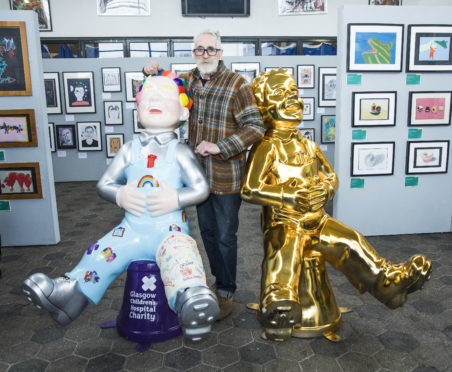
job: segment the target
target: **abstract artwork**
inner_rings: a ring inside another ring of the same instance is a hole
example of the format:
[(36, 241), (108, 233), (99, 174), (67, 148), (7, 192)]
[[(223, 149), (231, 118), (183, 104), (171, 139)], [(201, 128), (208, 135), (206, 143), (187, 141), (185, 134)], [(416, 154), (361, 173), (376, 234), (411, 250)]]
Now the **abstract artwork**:
[(394, 159), (394, 154), (395, 142), (370, 142), (366, 143), (352, 143), (352, 155), (351, 176), (366, 176), (389, 175), (393, 175)]

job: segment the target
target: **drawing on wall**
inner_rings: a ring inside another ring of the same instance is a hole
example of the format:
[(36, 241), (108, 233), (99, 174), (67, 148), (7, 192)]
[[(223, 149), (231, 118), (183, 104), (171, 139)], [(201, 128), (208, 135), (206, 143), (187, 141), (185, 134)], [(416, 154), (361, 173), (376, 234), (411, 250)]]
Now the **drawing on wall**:
[(137, 93), (138, 93), (141, 86), (144, 78), (144, 74), (141, 72), (125, 72), (126, 92), (126, 101), (129, 102), (135, 102), (135, 97)]
[(75, 129), (75, 125), (57, 125), (55, 126), (56, 132), (57, 148), (62, 150), (69, 149), (75, 149), (76, 147)]
[(356, 71), (371, 71), (375, 72), (382, 71), (402, 71), (403, 25), (389, 24), (348, 24), (348, 32), (347, 71), (351, 72)]
[(29, 64), (25, 22), (19, 21), (0, 21), (0, 96), (28, 96), (32, 94)]
[(402, 0), (369, 0), (369, 5), (380, 5), (397, 6), (402, 5)]
[(124, 142), (124, 134), (106, 134), (107, 157), (111, 158), (114, 157), (122, 146)]
[(452, 36), (452, 25), (408, 25), (408, 46), (407, 71), (432, 72), (437, 72), (452, 71), (452, 50), (451, 46)]
[(65, 97), (66, 113), (95, 113), (95, 102), (94, 85), (93, 72), (63, 72), (64, 87), (65, 93)]
[(439, 125), (450, 125), (451, 121), (451, 103), (452, 91), (446, 92), (409, 92), (409, 107), (408, 126), (414, 126)]
[(301, 97), (303, 101), (304, 106), (303, 113), (303, 121), (309, 121), (314, 120), (315, 116), (315, 98), (313, 97)]
[(109, 68), (103, 68), (101, 69), (102, 73), (103, 91), (104, 92), (120, 92), (121, 90), (120, 68), (118, 67), (113, 67)]
[(44, 83), (46, 99), (47, 113), (50, 114), (62, 114), (61, 100), (60, 87), (59, 76), (58, 72), (44, 72)]
[(315, 141), (315, 129), (313, 128), (298, 128), (298, 129), (303, 136), (309, 140), (314, 141)]
[(322, 115), (321, 118), (321, 143), (333, 143), (335, 142), (335, 138), (336, 116), (334, 115)]
[(150, 4), (150, 0), (97, 0), (97, 15), (104, 16), (151, 16)]
[(231, 63), (231, 70), (240, 74), (246, 79), (248, 83), (250, 83), (256, 78), (260, 71), (260, 63), (258, 62), (234, 63), (235, 62)]
[(395, 126), (396, 106), (396, 98), (397, 92), (352, 92), (352, 102), (353, 106), (352, 111), (352, 126), (355, 127), (378, 126)]
[(319, 100), (318, 107), (332, 107), (336, 106), (336, 67), (319, 67), (318, 73), (319, 81), (318, 85), (319, 87)]
[(55, 152), (56, 150), (55, 142), (54, 129), (54, 123), (48, 123), (48, 128), (49, 140), (50, 148), (51, 152)]
[(314, 88), (314, 65), (297, 65), (297, 76), (298, 88)]
[(145, 129), (138, 120), (137, 113), (137, 109), (133, 109), (133, 129), (134, 133), (138, 133), (145, 132)]
[(104, 111), (105, 125), (119, 125), (123, 124), (123, 118), (122, 101), (104, 101)]
[(439, 173), (447, 173), (448, 168), (449, 148), (449, 140), (445, 141), (407, 141), (407, 148), (406, 174), (416, 174)]
[(98, 151), (102, 150), (101, 131), (101, 122), (77, 122), (78, 144), (78, 151)]
[(38, 146), (36, 129), (35, 112), (31, 109), (27, 109), (23, 110), (0, 110), (0, 147), (34, 147)]
[(352, 155), (351, 176), (366, 176), (389, 175), (393, 175), (394, 159), (394, 154), (395, 142), (388, 142), (372, 143), (352, 143)]
[(290, 15), (302, 15), (323, 14), (327, 13), (327, 0), (278, 0), (278, 7), (279, 15), (285, 16)]
[(21, 199), (25, 199), (42, 198), (42, 193), (40, 171), (39, 163), (35, 162), (30, 163), (12, 163), (0, 164), (0, 200)]
[(31, 0), (10, 0), (10, 6), (12, 10), (32, 10), (36, 12), (38, 16), (39, 31), (52, 31), (52, 27), (51, 20), (49, 0), (29, 1)]
[(172, 63), (171, 66), (171, 71), (175, 72), (178, 76), (185, 74), (189, 72), (193, 69), (196, 68), (196, 64), (194, 63)]

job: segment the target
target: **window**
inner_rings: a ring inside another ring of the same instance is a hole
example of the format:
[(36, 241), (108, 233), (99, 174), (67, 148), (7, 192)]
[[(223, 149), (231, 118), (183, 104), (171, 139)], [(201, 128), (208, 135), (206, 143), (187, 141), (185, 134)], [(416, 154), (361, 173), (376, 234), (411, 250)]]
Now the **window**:
[(255, 43), (251, 42), (228, 42), (226, 41), (221, 43), (224, 51), (223, 55), (226, 56), (255, 56), (256, 54), (256, 48)]
[(287, 55), (297, 55), (297, 45), (295, 41), (275, 41), (271, 42), (261, 42), (261, 55), (264, 56)]
[(129, 45), (130, 57), (168, 57), (168, 42), (131, 42)]

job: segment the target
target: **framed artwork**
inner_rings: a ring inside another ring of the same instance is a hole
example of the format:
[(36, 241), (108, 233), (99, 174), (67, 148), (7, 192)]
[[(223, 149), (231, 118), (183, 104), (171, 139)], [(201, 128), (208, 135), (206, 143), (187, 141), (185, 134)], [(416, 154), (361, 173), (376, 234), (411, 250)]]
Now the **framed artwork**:
[(35, 113), (33, 109), (24, 109), (20, 110), (0, 110), (0, 148), (13, 147), (37, 147), (38, 144), (36, 128)]
[(104, 101), (104, 111), (105, 125), (119, 125), (123, 124), (123, 116), (122, 101)]
[(232, 62), (234, 63), (231, 63), (231, 70), (240, 74), (246, 79), (248, 83), (250, 83), (256, 78), (260, 71), (260, 63), (258, 62), (254, 62), (236, 63)]
[(48, 129), (50, 148), (51, 152), (55, 152), (56, 150), (55, 142), (54, 129), (54, 123), (48, 123)]
[(364, 72), (368, 71), (377, 72), (387, 72), (391, 71), (400, 72), (402, 69), (402, 61), (403, 39), (404, 26), (401, 24), (348, 24), (347, 45), (347, 72)]
[(302, 15), (323, 14), (327, 14), (327, 0), (306, 0), (302, 1), (284, 0), (278, 0), (278, 11), (280, 16), (295, 15)]
[(21, 21), (0, 21), (0, 36), (2, 53), (0, 57), (0, 96), (30, 96), (32, 93), (29, 64), (25, 22)]
[(32, 10), (36, 12), (38, 16), (39, 27), (39, 31), (52, 31), (52, 27), (51, 20), (49, 0), (32, 1), (26, 0), (10, 0), (10, 4), (11, 10)]
[(369, 5), (382, 5), (397, 6), (402, 5), (402, 0), (369, 0)]
[(60, 88), (59, 73), (57, 72), (44, 72), (44, 82), (46, 99), (47, 113), (50, 114), (62, 114), (61, 99)]
[(171, 71), (175, 72), (178, 76), (185, 74), (189, 72), (193, 69), (197, 67), (196, 64), (197, 63), (171, 63), (170, 67)]
[(133, 109), (133, 132), (136, 133), (140, 133), (145, 131), (145, 129), (138, 120), (137, 113), (137, 109)]
[(315, 119), (315, 98), (313, 97), (302, 97), (303, 102), (304, 106), (303, 115), (303, 121), (310, 121)]
[(417, 174), (440, 173), (447, 173), (448, 168), (449, 148), (449, 140), (445, 141), (407, 141), (406, 174)]
[(70, 114), (75, 113), (96, 113), (95, 101), (93, 72), (63, 72), (63, 76), (65, 96), (65, 103), (66, 113)]
[(107, 67), (101, 69), (102, 74), (103, 92), (119, 92), (122, 90), (121, 87), (120, 68), (118, 67)]
[(39, 162), (31, 162), (29, 163), (0, 163), (0, 200), (23, 199), (29, 199), (42, 198), (42, 191)]
[(78, 144), (78, 151), (102, 151), (101, 130), (101, 122), (77, 122)]
[(97, 15), (100, 16), (151, 16), (150, 4), (150, 0), (97, 0)]
[(394, 154), (395, 142), (369, 142), (367, 143), (352, 143), (352, 152), (351, 157), (352, 161), (351, 168), (351, 176), (368, 176), (389, 175), (393, 175), (394, 161)]
[(334, 115), (322, 115), (321, 118), (321, 143), (327, 144), (328, 143), (334, 143), (335, 141), (335, 122), (336, 116)]
[(135, 102), (135, 97), (139, 90), (142, 84), (143, 80), (145, 76), (142, 72), (125, 72), (126, 97), (126, 101), (129, 102)]
[(315, 129), (313, 128), (298, 128), (298, 129), (303, 136), (309, 140), (314, 141), (315, 141)]
[(75, 125), (55, 125), (56, 135), (56, 139), (57, 149), (65, 150), (66, 149), (74, 149), (77, 147), (76, 144)]
[(408, 45), (407, 49), (408, 53), (406, 71), (421, 72), (448, 72), (452, 71), (452, 50), (451, 46), (452, 38), (452, 25), (408, 25)]
[(368, 127), (391, 126), (395, 126), (396, 120), (396, 102), (397, 92), (393, 91), (394, 92), (352, 92), (352, 127)]
[(118, 152), (124, 143), (124, 134), (107, 134), (105, 135), (106, 139), (107, 157), (110, 158), (114, 157)]
[(419, 126), (450, 125), (451, 121), (451, 103), (452, 91), (446, 91), (444, 92), (409, 92), (408, 126)]
[(267, 72), (273, 70), (277, 70), (281, 68), (282, 69), (289, 73), (293, 76), (294, 76), (294, 71), (293, 67), (265, 67), (265, 72)]
[(314, 86), (315, 70), (314, 65), (297, 65), (297, 76), (298, 88), (303, 88), (301, 89), (310, 88), (314, 88)]
[(336, 106), (336, 67), (319, 67), (318, 73), (319, 79), (319, 100), (318, 107), (332, 107)]

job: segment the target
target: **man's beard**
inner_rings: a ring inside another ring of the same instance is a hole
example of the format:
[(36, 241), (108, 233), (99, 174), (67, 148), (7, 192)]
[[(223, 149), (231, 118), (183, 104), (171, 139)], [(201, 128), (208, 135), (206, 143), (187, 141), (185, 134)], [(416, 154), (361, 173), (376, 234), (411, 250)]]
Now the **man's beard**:
[(201, 61), (197, 62), (197, 66), (199, 70), (202, 75), (206, 74), (210, 74), (214, 73), (217, 69), (219, 61), (217, 60), (212, 60), (214, 61), (209, 61), (207, 64), (205, 61)]

